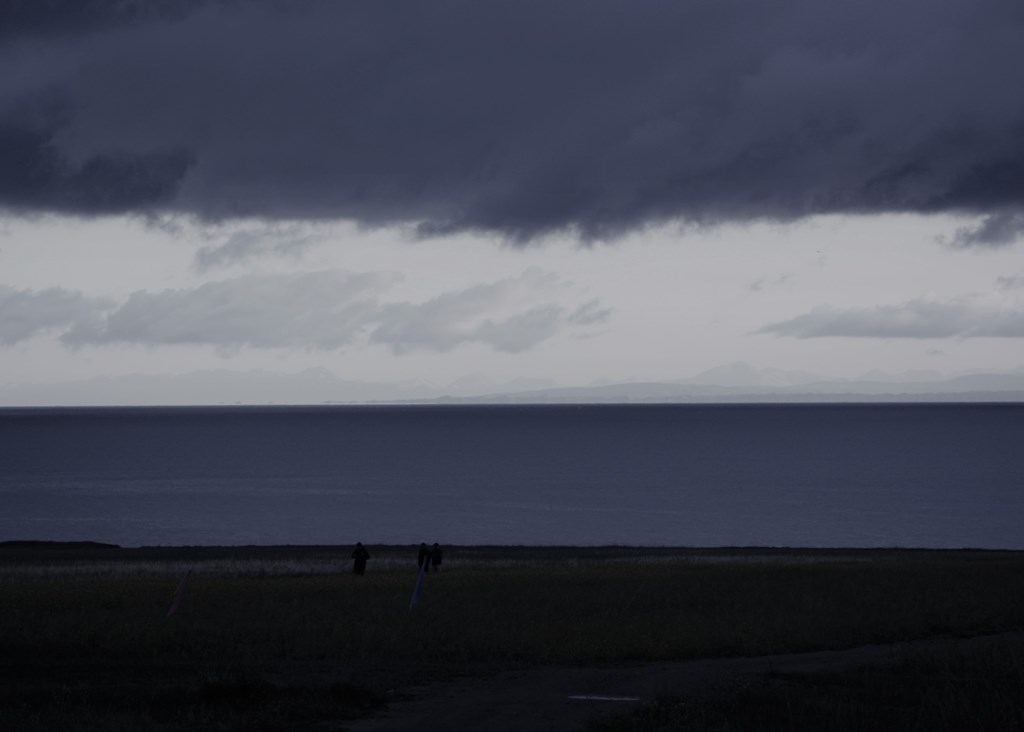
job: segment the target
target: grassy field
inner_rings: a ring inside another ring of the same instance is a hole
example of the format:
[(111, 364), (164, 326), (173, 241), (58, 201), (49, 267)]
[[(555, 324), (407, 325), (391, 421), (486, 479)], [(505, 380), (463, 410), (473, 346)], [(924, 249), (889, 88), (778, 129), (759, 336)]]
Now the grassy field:
[(928, 732), (975, 730), (982, 732), (1024, 730), (1024, 640), (992, 639), (965, 649), (943, 644), (933, 651), (906, 653), (895, 663), (869, 666), (841, 673), (807, 674), (773, 674), (752, 684), (720, 694), (691, 699), (668, 695), (632, 714), (590, 724), (589, 732), (672, 732), (676, 730), (770, 732), (794, 730), (844, 732), (883, 730), (913, 730)]
[[(415, 547), (374, 547), (366, 576), (351, 575), (348, 547), (275, 547), (122, 549), (92, 546), (0, 545), (0, 674), (0, 708), (6, 729), (281, 729), (358, 716), (387, 702), (389, 691), (418, 681), (532, 665), (589, 665), (817, 650), (940, 635), (968, 635), (1024, 627), (1024, 553), (967, 551), (688, 550), (682, 549), (448, 547), (443, 573), (426, 576), (420, 604), (408, 608), (416, 578)], [(679, 715), (698, 712), (670, 700), (620, 724), (648, 724), (624, 729), (673, 729)], [(1020, 648), (1009, 655), (962, 661), (989, 668), (1020, 667)], [(822, 697), (816, 681), (786, 680), (803, 698)], [(750, 708), (774, 703), (780, 686), (744, 703)], [(166, 617), (181, 578), (190, 570), (178, 611)], [(698, 713), (715, 720), (713, 706)]]

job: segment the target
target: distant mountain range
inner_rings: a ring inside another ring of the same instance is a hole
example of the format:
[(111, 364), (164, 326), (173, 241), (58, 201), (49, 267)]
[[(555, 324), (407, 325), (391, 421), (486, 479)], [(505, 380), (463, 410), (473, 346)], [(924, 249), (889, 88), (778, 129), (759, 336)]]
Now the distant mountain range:
[(463, 403), (500, 403), (517, 404), (540, 403), (732, 403), (759, 402), (880, 402), (961, 401), (1024, 401), (1024, 373), (969, 375), (934, 381), (825, 380), (788, 386), (726, 385), (680, 382), (611, 384), (593, 387), (560, 388), (511, 393), (492, 394), (458, 399), (440, 399), (435, 401)]
[(312, 369), (292, 374), (263, 371), (208, 370), (178, 375), (130, 375), (52, 384), (0, 385), (0, 406), (172, 405), (263, 404), (449, 403), (454, 404), (689, 403), (921, 401), (1024, 401), (1024, 369), (1002, 373), (972, 374), (945, 378), (937, 372), (869, 373), (860, 378), (847, 380), (823, 379), (807, 373), (754, 368), (743, 363), (720, 366), (688, 378), (662, 382), (602, 383), (566, 388), (547, 381), (523, 379), (497, 384), (475, 374), (443, 386), (414, 382), (379, 383), (345, 380), (324, 369)]
[(367, 382), (342, 379), (326, 369), (314, 368), (295, 373), (263, 371), (205, 370), (176, 375), (137, 374), (113, 377), (98, 377), (85, 380), (42, 384), (0, 385), (0, 406), (185, 405), (304, 404), (403, 402), (434, 399), (448, 396), (456, 398), (479, 395), (495, 390), (510, 392), (540, 389), (553, 386), (554, 382), (532, 379), (523, 379), (495, 384), (478, 375), (471, 375), (442, 387), (419, 382)]

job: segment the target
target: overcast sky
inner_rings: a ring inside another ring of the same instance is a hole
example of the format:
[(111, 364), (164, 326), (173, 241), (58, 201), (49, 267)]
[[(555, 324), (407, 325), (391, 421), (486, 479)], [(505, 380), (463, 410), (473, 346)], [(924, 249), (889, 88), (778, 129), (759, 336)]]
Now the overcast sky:
[(43, 0), (0, 5), (0, 387), (140, 373), (172, 374), (210, 368), (294, 372), (320, 366), (345, 379), (447, 383), (477, 373), (498, 383), (522, 377), (578, 386), (599, 380), (668, 380), (732, 362), (850, 377), (872, 370), (1003, 371), (1024, 367), (1024, 6), (1019, 0), (633, 0), (384, 0), (368, 3), (333, 0)]

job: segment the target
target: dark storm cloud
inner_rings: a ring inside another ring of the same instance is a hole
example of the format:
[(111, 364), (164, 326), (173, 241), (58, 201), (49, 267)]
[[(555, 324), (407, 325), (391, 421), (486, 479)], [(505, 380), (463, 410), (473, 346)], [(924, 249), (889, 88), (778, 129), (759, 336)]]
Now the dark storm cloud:
[(207, 0), (6, 0), (0, 7), (0, 39), (79, 33), (129, 25), (150, 20), (170, 20), (183, 18), (205, 5), (212, 4)]
[(180, 151), (136, 153), (116, 150), (93, 155), (76, 166), (70, 165), (55, 148), (52, 131), (42, 131), (0, 122), (0, 204), (14, 209), (49, 210), (77, 214), (110, 214), (134, 212), (171, 201), (190, 163), (188, 155)]
[[(51, 1), (13, 4), (0, 19), (0, 207), (25, 212), (188, 214), (213, 220), (251, 215), (268, 219), (349, 218), (368, 225), (414, 223), (423, 235), (482, 229), (521, 239), (566, 228), (587, 237), (608, 237), (651, 223), (679, 218), (704, 222), (762, 218), (791, 219), (818, 213), (947, 212), (993, 215), (992, 221), (1017, 221), (1024, 205), (1024, 6), (1017, 0), (636, 0), (465, 0), (352, 2), (325, 0), (156, 3)], [(995, 243), (983, 226), (960, 243)]]
[(810, 312), (785, 321), (764, 326), (757, 332), (800, 338), (835, 337), (870, 338), (911, 338), (915, 339), (992, 337), (1003, 338), (1024, 338), (1024, 310), (992, 309), (967, 300), (941, 302), (921, 300), (915, 300), (903, 304), (844, 310), (825, 307), (816, 308)]
[(1014, 243), (1024, 235), (1024, 211), (1011, 211), (990, 215), (985, 218), (976, 227), (962, 227), (957, 230), (951, 243), (956, 248), (988, 247), (993, 248), (1008, 246)]

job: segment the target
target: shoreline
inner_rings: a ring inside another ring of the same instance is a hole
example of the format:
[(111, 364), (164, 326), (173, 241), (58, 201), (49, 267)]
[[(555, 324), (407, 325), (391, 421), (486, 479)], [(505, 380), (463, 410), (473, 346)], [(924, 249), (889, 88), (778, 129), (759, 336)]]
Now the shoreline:
[[(605, 544), (582, 545), (560, 544), (444, 544), (447, 548), (481, 552), (515, 551), (520, 552), (571, 552), (594, 553), (619, 551), (624, 552), (713, 554), (770, 554), (774, 553), (817, 554), (926, 552), (945, 553), (969, 552), (990, 553), (1024, 553), (1024, 549), (992, 548), (977, 546), (948, 547), (904, 546), (800, 546), (730, 545), (708, 546), (667, 545)], [(86, 540), (67, 540), (10, 539), (0, 541), (0, 551), (14, 551), (37, 550), (44, 551), (169, 552), (178, 551), (211, 552), (220, 551), (291, 552), (341, 550), (354, 546), (355, 542), (334, 544), (234, 544), (126, 545)], [(407, 549), (418, 546), (418, 542), (400, 543), (381, 543), (363, 542), (368, 546), (375, 546), (385, 551)]]
[[(1024, 549), (952, 548), (863, 547), (859, 548), (801, 547), (652, 547), (616, 545), (592, 546), (464, 545), (443, 544), (445, 569), (578, 568), (608, 566), (712, 566), (717, 565), (782, 566), (900, 562), (1024, 560)], [(251, 575), (323, 575), (349, 571), (353, 544), (321, 545), (213, 545), (124, 547), (100, 542), (13, 540), (0, 542), (0, 577), (38, 573), (72, 574), (158, 575), (193, 570), (202, 574)], [(416, 570), (418, 544), (365, 544), (371, 555), (368, 571), (371, 575), (404, 573)]]

